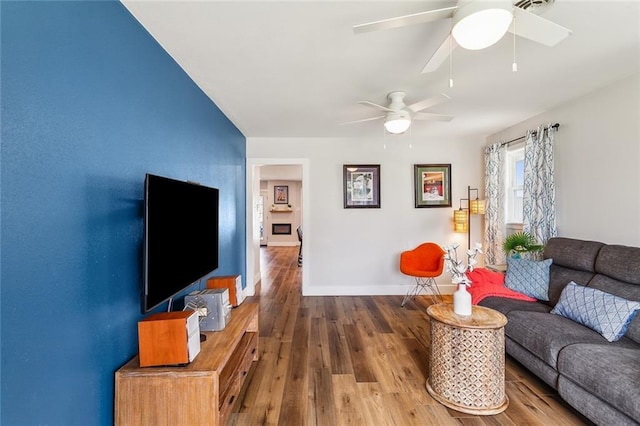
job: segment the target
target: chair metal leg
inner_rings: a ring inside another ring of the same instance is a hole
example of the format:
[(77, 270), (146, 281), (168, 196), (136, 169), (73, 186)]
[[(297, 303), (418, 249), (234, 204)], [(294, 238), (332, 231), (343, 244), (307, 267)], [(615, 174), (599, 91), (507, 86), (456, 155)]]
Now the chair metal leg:
[(437, 285), (433, 277), (426, 278), (422, 277), (414, 277), (416, 282), (415, 286), (407, 292), (402, 301), (401, 306), (402, 307), (410, 300), (419, 295), (421, 291), (425, 291), (430, 290), (430, 295), (435, 303), (439, 303), (442, 299), (441, 294)]

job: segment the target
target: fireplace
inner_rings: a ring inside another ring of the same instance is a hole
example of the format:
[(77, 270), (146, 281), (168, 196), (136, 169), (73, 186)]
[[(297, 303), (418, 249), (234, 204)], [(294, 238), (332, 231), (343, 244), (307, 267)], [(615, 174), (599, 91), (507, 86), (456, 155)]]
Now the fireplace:
[(291, 225), (290, 223), (284, 224), (286, 223), (273, 223), (272, 226), (272, 234), (275, 235), (291, 235), (291, 229), (292, 231)]

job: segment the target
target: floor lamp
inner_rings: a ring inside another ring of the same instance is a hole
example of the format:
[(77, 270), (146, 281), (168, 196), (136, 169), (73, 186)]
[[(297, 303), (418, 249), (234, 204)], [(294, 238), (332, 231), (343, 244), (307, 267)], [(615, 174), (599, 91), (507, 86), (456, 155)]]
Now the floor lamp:
[[(454, 226), (454, 232), (467, 233), (468, 239), (468, 248), (471, 248), (471, 236), (470, 215), (478, 214), (481, 215), (485, 214), (486, 202), (478, 198), (478, 188), (472, 188), (468, 185), (467, 198), (460, 198), (459, 210), (454, 210), (453, 218)], [(471, 191), (475, 191), (476, 198), (471, 200)], [(465, 199), (467, 202), (467, 207), (463, 209), (462, 203)]]

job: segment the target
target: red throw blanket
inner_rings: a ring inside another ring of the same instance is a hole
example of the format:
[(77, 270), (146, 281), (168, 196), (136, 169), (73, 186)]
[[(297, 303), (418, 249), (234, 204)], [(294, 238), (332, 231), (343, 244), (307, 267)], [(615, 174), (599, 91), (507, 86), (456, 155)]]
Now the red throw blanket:
[(487, 297), (494, 296), (502, 297), (527, 301), (536, 301), (536, 299), (510, 289), (504, 286), (505, 275), (501, 273), (488, 270), (484, 268), (476, 268), (472, 271), (466, 274), (472, 282), (468, 289), (472, 297), (472, 304), (476, 305), (482, 300)]

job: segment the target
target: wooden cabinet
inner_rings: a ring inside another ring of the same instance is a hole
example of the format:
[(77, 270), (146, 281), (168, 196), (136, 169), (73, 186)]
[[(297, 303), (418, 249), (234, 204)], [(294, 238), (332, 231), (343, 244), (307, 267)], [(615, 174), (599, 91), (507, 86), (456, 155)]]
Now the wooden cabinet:
[(115, 373), (115, 425), (222, 425), (226, 424), (239, 395), (252, 362), (258, 360), (258, 304), (245, 303), (231, 311), (231, 319), (224, 330), (216, 332), (203, 332), (207, 338), (201, 345), (201, 351), (194, 361), (186, 366), (141, 368), (137, 355)]

